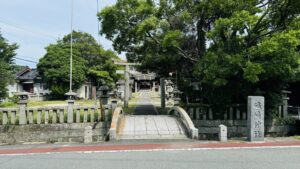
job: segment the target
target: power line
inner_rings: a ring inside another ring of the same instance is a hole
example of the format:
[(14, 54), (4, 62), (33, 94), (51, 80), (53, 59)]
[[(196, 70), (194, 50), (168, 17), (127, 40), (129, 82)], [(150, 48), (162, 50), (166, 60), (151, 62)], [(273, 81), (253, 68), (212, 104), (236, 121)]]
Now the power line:
[(14, 57), (15, 59), (28, 62), (37, 64), (38, 62), (26, 59), (23, 59), (18, 57)]
[(44, 32), (38, 31), (37, 30), (33, 31), (33, 30), (22, 27), (17, 24), (13, 23), (2, 18), (0, 18), (0, 22), (6, 25), (20, 30), (31, 33), (36, 35), (37, 34), (38, 34), (44, 37), (50, 38), (55, 40), (59, 39), (58, 38), (54, 36)]
[(27, 59), (28, 58), (32, 60), (32, 59), (35, 60), (39, 60), (41, 58), (37, 58), (23, 55), (17, 54), (18, 57), (21, 58), (19, 57)]

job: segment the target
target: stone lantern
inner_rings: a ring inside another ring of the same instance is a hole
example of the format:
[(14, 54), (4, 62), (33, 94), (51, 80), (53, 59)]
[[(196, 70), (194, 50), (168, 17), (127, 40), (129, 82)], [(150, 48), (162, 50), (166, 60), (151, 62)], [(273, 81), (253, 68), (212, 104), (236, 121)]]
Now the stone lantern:
[(100, 86), (100, 88), (98, 90), (98, 96), (101, 100), (103, 105), (107, 105), (108, 104), (109, 92), (110, 90), (108, 86), (106, 85), (102, 85), (104, 86)]
[(77, 94), (74, 92), (70, 91), (66, 93), (65, 92), (65, 96), (67, 96), (68, 100), (75, 100), (75, 98)]
[(181, 100), (180, 95), (182, 94), (181, 90), (180, 92), (176, 86), (175, 87), (173, 91), (173, 96), (174, 94), (173, 98), (174, 102), (174, 106), (178, 106)]
[(113, 112), (114, 110), (117, 106), (118, 102), (118, 94), (116, 90), (113, 90), (110, 95), (111, 97), (111, 108)]
[(74, 108), (76, 93), (71, 91), (69, 91), (69, 92), (65, 94), (68, 98), (67, 102), (68, 104), (68, 105), (67, 112), (68, 110), (67, 118), (67, 122), (69, 123), (73, 123), (73, 116)]
[(291, 91), (283, 90), (282, 91), (282, 95), (283, 109), (283, 117), (287, 117), (288, 115), (288, 101), (289, 99), (288, 94), (291, 94)]
[[(104, 86), (100, 86), (99, 90), (98, 88), (98, 92), (97, 94), (100, 99), (100, 103), (101, 115), (101, 121), (105, 120), (106, 122), (108, 119), (108, 107), (109, 91), (109, 87), (106, 85), (102, 85)], [(104, 112), (102, 108), (105, 107), (104, 108)], [(102, 106), (103, 104), (103, 107)]]
[(20, 92), (22, 93), (17, 93), (17, 94), (19, 101), (18, 103), (21, 104), (19, 103), (23, 104), (27, 104), (29, 97), (29, 96), (28, 92)]
[(26, 116), (26, 109), (28, 101), (29, 96), (27, 92), (20, 92), (22, 93), (18, 93), (17, 95), (19, 99), (18, 103), (19, 107), (19, 124), (22, 125), (26, 124), (27, 123)]

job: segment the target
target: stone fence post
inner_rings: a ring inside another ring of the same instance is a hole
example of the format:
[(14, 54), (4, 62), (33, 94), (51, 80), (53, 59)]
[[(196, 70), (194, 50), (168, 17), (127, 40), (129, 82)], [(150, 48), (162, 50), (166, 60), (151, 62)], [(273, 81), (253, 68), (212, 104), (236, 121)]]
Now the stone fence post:
[(29, 97), (27, 92), (21, 92), (23, 93), (19, 93), (17, 94), (19, 98), (19, 103), (18, 101), (19, 109), (19, 123), (20, 125), (24, 125), (27, 124), (26, 112), (28, 100), (28, 96)]
[(73, 115), (74, 113), (74, 108), (75, 100), (74, 100), (76, 95), (77, 94), (71, 91), (69, 91), (69, 92), (65, 94), (68, 98), (67, 103), (68, 103), (67, 110), (67, 122), (69, 123), (73, 123), (74, 121)]

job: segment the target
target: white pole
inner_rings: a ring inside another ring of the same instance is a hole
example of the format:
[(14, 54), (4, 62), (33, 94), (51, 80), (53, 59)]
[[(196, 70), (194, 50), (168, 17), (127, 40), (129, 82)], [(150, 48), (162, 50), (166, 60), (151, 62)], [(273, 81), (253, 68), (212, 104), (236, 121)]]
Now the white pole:
[[(98, 25), (97, 23), (98, 29), (98, 33), (97, 31), (98, 37), (98, 42), (100, 46), (100, 23), (97, 17), (97, 21)], [(99, 11), (99, 5), (98, 0), (97, 1), (97, 14)]]
[(72, 49), (73, 41), (72, 43), (73, 39), (73, 35), (72, 37), (73, 29), (73, 10), (74, 0), (72, 0), (71, 9), (71, 37), (70, 44), (71, 42), (70, 57), (70, 91), (72, 91), (72, 70), (73, 64), (72, 51), (73, 53)]

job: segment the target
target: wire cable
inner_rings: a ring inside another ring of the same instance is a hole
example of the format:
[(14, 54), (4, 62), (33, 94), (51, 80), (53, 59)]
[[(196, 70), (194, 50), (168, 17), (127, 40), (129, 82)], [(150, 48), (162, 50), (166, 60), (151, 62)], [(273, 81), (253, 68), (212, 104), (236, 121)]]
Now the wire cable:
[(37, 64), (38, 62), (30, 60), (17, 57), (14, 57), (15, 59), (28, 62)]
[(59, 38), (57, 37), (56, 37), (47, 33), (35, 30), (28, 29), (23, 27), (19, 25), (6, 20), (2, 18), (0, 18), (0, 23), (1, 23), (14, 28), (27, 32), (37, 35), (36, 34), (42, 35), (40, 36), (50, 38), (56, 40)]

